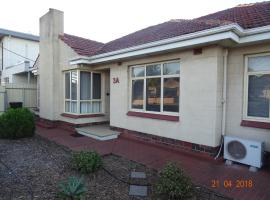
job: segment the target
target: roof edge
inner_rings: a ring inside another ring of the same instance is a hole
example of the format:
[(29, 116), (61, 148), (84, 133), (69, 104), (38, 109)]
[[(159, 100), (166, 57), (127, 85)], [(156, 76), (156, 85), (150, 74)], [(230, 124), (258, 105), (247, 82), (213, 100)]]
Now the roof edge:
[[(270, 26), (265, 26), (257, 28), (248, 29), (244, 29), (236, 23), (231, 24), (222, 26), (197, 32), (171, 38), (157, 41), (118, 50), (106, 53), (90, 56), (78, 56), (70, 59), (70, 65), (81, 64), (91, 64), (111, 61), (122, 58), (127, 58), (126, 56), (130, 57), (138, 55), (135, 53), (144, 50), (145, 53), (150, 53), (154, 48), (159, 47), (166, 45), (171, 45), (167, 48), (173, 48), (173, 44), (177, 43), (182, 42), (182, 47), (186, 47), (194, 45), (198, 42), (202, 44), (213, 41), (228, 39), (230, 39), (238, 43), (251, 42), (251, 40), (246, 40), (242, 38), (249, 36), (253, 36), (257, 34), (261, 34), (266, 32), (270, 32)], [(256, 37), (251, 39), (256, 41)], [(201, 38), (201, 42), (197, 40)], [(186, 42), (184, 45), (185, 40), (190, 42)], [(204, 39), (207, 37), (208, 41)]]
[(31, 34), (15, 31), (10, 30), (6, 29), (4, 29), (0, 28), (0, 35), (9, 36), (11, 36), (15, 38), (25, 39), (26, 40), (35, 41), (39, 42), (39, 36), (38, 36)]

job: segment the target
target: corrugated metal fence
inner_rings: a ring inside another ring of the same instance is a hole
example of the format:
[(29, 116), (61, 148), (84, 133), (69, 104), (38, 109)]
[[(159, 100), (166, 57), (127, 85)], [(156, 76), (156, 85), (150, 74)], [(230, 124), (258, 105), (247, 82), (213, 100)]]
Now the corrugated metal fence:
[(0, 112), (4, 112), (9, 106), (9, 103), (12, 102), (22, 102), (23, 106), (23, 107), (32, 108), (36, 108), (37, 106), (37, 86), (34, 84), (8, 84), (4, 86), (0, 86)]

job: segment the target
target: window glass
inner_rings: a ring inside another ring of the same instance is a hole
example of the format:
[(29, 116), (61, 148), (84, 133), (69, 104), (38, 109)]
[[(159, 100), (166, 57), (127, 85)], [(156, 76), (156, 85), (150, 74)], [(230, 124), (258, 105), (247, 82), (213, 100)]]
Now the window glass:
[[(179, 92), (180, 76), (179, 78), (180, 70), (180, 62), (167, 62), (169, 63), (157, 64), (150, 64), (140, 67), (131, 68), (131, 109), (141, 109), (142, 111), (159, 112), (179, 112)], [(163, 96), (163, 99), (160, 97)]]
[(70, 99), (70, 72), (66, 73), (65, 74), (65, 97), (66, 99)]
[(266, 74), (268, 75), (251, 75), (249, 76), (248, 95), (248, 109), (247, 114), (248, 116), (269, 118), (270, 102), (270, 74)]
[(249, 72), (262, 71), (270, 71), (270, 55), (265, 56), (251, 57), (248, 58), (248, 70)]
[(95, 73), (93, 73), (93, 99), (101, 99), (101, 74)]
[(174, 78), (164, 78), (164, 82), (163, 87), (164, 87), (163, 92), (163, 111), (172, 112), (178, 112), (179, 110), (179, 78), (177, 77)]
[(144, 77), (145, 73), (145, 68), (143, 67), (133, 67), (132, 70), (132, 77)]
[(65, 101), (65, 112), (70, 112), (70, 101)]
[(161, 78), (149, 78), (147, 79), (146, 80), (146, 110), (149, 111), (155, 111), (160, 112), (160, 103), (161, 85)]
[(91, 73), (89, 72), (85, 72), (81, 71), (80, 74), (80, 99), (83, 100), (90, 100), (91, 98)]
[(143, 98), (144, 84), (144, 80), (133, 80), (132, 83), (132, 108), (137, 109), (143, 109)]
[(175, 62), (171, 63), (164, 63), (163, 68), (163, 74), (165, 75), (180, 74), (180, 63), (178, 62)]
[(91, 106), (91, 102), (81, 102), (80, 105), (80, 112), (81, 114), (90, 113), (92, 112)]
[(77, 86), (78, 78), (77, 71), (72, 71), (71, 74), (71, 99), (73, 100), (77, 100)]
[(97, 113), (101, 112), (101, 102), (99, 101), (93, 101), (92, 104), (92, 113)]
[(74, 101), (71, 102), (70, 111), (72, 113), (77, 113), (77, 101), (74, 102)]
[(161, 68), (160, 64), (156, 64), (152, 65), (147, 65), (146, 68), (146, 76), (154, 76), (161, 75)]

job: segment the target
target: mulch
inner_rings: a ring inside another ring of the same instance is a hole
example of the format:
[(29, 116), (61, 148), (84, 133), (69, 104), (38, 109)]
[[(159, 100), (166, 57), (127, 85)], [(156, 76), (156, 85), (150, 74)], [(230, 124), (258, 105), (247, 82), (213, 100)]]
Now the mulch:
[[(141, 171), (146, 172), (147, 180), (135, 182), (138, 184), (153, 184), (157, 181), (158, 175), (157, 171), (140, 164), (115, 155), (108, 155), (103, 157), (104, 168), (116, 177), (114, 177), (104, 170), (100, 170), (93, 174), (87, 175), (83, 175), (72, 169), (70, 161), (72, 154), (70, 150), (40, 137), (41, 136), (34, 136), (36, 137), (17, 140), (0, 140), (0, 159), (3, 163), (0, 163), (0, 200), (18, 200), (31, 199), (31, 195), (36, 200), (43, 200), (57, 199), (57, 189), (60, 182), (67, 180), (69, 176), (83, 177), (88, 190), (86, 199), (97, 200), (125, 200), (142, 199), (144, 200), (157, 199), (153, 192), (153, 188), (149, 186), (149, 195), (145, 198), (128, 196), (129, 186), (126, 182), (130, 182), (130, 175), (131, 171)], [(208, 200), (226, 200), (228, 199), (203, 187), (197, 187), (197, 199)]]

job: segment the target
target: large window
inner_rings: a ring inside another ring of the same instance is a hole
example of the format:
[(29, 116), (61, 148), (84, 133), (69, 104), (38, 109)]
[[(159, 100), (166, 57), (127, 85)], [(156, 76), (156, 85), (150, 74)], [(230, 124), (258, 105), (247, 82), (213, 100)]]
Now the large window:
[(97, 73), (75, 70), (77, 71), (70, 71), (65, 73), (65, 112), (70, 113), (80, 114), (101, 113), (101, 74)]
[(270, 54), (263, 54), (257, 55), (247, 56), (246, 63), (246, 101), (245, 112), (246, 110), (246, 117), (249, 118), (261, 120), (265, 120), (270, 121)]
[(180, 72), (180, 65), (179, 61), (173, 61), (169, 62), (165, 62), (161, 63), (151, 64), (140, 66), (131, 66), (131, 109), (133, 110), (145, 112), (158, 112), (172, 114), (177, 114), (179, 111), (179, 100)]

